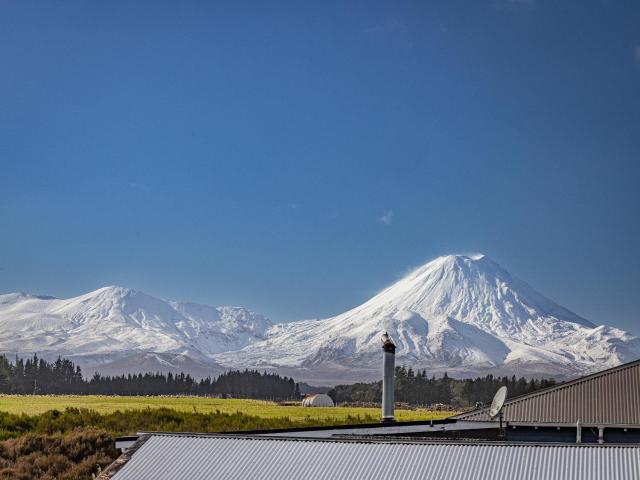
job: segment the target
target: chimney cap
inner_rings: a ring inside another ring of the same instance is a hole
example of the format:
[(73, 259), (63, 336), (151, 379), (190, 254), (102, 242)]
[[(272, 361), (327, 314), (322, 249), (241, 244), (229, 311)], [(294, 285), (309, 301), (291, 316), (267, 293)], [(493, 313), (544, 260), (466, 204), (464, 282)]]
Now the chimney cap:
[(385, 352), (389, 352), (395, 354), (395, 350), (396, 346), (395, 345), (386, 331), (382, 333), (381, 338), (382, 343), (383, 341), (383, 345), (382, 347)]

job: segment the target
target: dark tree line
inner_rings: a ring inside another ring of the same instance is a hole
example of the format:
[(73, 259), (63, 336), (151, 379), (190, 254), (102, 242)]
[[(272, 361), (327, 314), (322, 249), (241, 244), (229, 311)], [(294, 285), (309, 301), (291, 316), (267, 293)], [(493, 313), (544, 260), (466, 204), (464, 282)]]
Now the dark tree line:
[(53, 394), (76, 393), (85, 383), (79, 366), (75, 366), (70, 360), (58, 358), (55, 362), (49, 362), (36, 356), (28, 359), (16, 358), (15, 363), (11, 363), (5, 355), (0, 355), (0, 393), (10, 393), (25, 394), (42, 393)]
[[(292, 378), (282, 377), (277, 374), (247, 370), (226, 372), (215, 378), (196, 380), (188, 374), (154, 373), (104, 376), (97, 373), (88, 380), (83, 377), (80, 367), (67, 359), (58, 358), (55, 362), (49, 362), (36, 356), (27, 359), (17, 358), (13, 364), (4, 355), (0, 355), (0, 393), (29, 394), (93, 394), (116, 395), (208, 395), (280, 400), (299, 398), (299, 387)], [(489, 376), (462, 380), (452, 379), (445, 373), (442, 378), (428, 377), (425, 370), (415, 372), (412, 368), (396, 367), (395, 396), (396, 401), (414, 405), (445, 404), (459, 406), (474, 406), (478, 401), (488, 405), (499, 386), (507, 386), (510, 398), (556, 384), (553, 379), (532, 379)], [(338, 403), (379, 403), (381, 398), (381, 382), (336, 386), (328, 394)]]
[(292, 378), (282, 377), (277, 374), (247, 370), (226, 372), (213, 379), (209, 377), (198, 381), (187, 374), (159, 373), (131, 374), (116, 376), (104, 376), (97, 373), (88, 380), (83, 377), (80, 367), (67, 359), (58, 358), (55, 362), (49, 362), (36, 356), (26, 359), (16, 358), (15, 363), (10, 362), (5, 355), (0, 355), (0, 393), (27, 394), (89, 394), (120, 395), (174, 395), (179, 394), (202, 395), (227, 395), (232, 397), (282, 400), (300, 397), (298, 386)]
[[(396, 367), (395, 388), (395, 401), (415, 405), (427, 405), (442, 404), (460, 406), (472, 406), (479, 402), (489, 404), (498, 388), (502, 386), (507, 386), (509, 398), (550, 386), (555, 385), (555, 379), (531, 379), (511, 377), (496, 377), (492, 375), (470, 379), (459, 380), (448, 377), (446, 372), (442, 378), (429, 377), (425, 370), (416, 372), (412, 368)], [(328, 394), (337, 402), (362, 403), (373, 403), (380, 402), (382, 391), (381, 381), (372, 383), (360, 383), (349, 385), (337, 385)]]

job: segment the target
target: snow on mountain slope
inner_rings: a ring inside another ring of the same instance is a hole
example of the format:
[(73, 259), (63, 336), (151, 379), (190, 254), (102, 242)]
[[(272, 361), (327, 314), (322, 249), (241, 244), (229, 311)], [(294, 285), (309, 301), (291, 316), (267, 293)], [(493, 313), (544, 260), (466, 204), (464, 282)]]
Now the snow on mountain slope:
[(73, 358), (83, 364), (93, 366), (129, 359), (132, 366), (140, 362), (139, 354), (151, 352), (165, 355), (144, 357), (151, 367), (153, 359), (161, 371), (173, 366), (167, 358), (180, 359), (186, 355), (193, 361), (216, 365), (207, 357), (212, 353), (241, 348), (262, 337), (271, 324), (266, 318), (240, 307), (212, 307), (190, 303), (169, 302), (155, 298), (138, 291), (112, 285), (72, 299), (61, 299), (20, 294), (0, 295), (0, 351), (20, 354), (61, 355)]
[(274, 369), (298, 379), (326, 383), (378, 379), (380, 364), (380, 331), (388, 331), (396, 343), (398, 362), (435, 373), (446, 371), (459, 377), (492, 372), (502, 374), (571, 376), (598, 370), (640, 358), (640, 340), (614, 327), (597, 326), (545, 297), (485, 256), (450, 255), (438, 258), (415, 270), (362, 305), (332, 318), (273, 325), (265, 317), (239, 307), (218, 307), (160, 300), (140, 292), (119, 287), (108, 287), (68, 300), (22, 294), (0, 295), (0, 353), (51, 356), (61, 355), (73, 358), (89, 372), (95, 370), (114, 373), (132, 371), (190, 371), (196, 375), (214, 374), (225, 368), (249, 368)]
[(380, 356), (379, 334), (386, 329), (396, 342), (398, 362), (434, 371), (448, 370), (454, 374), (467, 375), (489, 370), (532, 375), (541, 374), (568, 375), (601, 369), (640, 357), (640, 340), (620, 330), (604, 326), (598, 327), (545, 297), (485, 256), (450, 255), (438, 258), (419, 268), (360, 306), (335, 317), (274, 326), (267, 333), (267, 338), (249, 345), (239, 351), (216, 354), (212, 357), (223, 366), (237, 365), (282, 368), (303, 368), (308, 379), (325, 370), (338, 367), (343, 378), (348, 377), (348, 368), (371, 370), (373, 378), (378, 375)]

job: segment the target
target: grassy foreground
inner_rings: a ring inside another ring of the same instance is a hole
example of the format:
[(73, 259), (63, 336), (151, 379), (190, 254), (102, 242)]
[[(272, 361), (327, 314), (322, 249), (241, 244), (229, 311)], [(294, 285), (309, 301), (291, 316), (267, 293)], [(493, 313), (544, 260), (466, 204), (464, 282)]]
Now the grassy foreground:
[[(25, 395), (0, 395), (0, 411), (16, 414), (38, 415), (51, 410), (63, 410), (68, 407), (85, 408), (103, 414), (127, 410), (138, 410), (150, 408), (167, 408), (182, 412), (203, 413), (240, 413), (265, 418), (287, 417), (293, 421), (307, 421), (311, 419), (326, 420), (334, 419), (338, 421), (356, 416), (365, 417), (370, 416), (374, 422), (379, 418), (380, 410), (376, 408), (348, 407), (320, 408), (307, 408), (299, 406), (283, 405), (268, 401), (241, 399), (224, 399), (197, 397), (165, 397), (161, 396), (139, 397), (111, 396), (71, 396)], [(433, 411), (425, 409), (407, 410), (398, 409), (395, 416), (399, 421), (437, 419), (449, 416), (454, 412)]]
[[(111, 463), (118, 455), (113, 442), (113, 437), (144, 431), (218, 432), (364, 423), (377, 423), (379, 418), (379, 409), (346, 407), (322, 408), (306, 408), (295, 405), (280, 405), (274, 402), (234, 399), (214, 399), (198, 397), (123, 397), (101, 396), (12, 396), (0, 395), (0, 480), (29, 480), (33, 479), (52, 480), (90, 480), (94, 474)], [(445, 417), (453, 413), (424, 410), (396, 410), (399, 420), (421, 420)]]

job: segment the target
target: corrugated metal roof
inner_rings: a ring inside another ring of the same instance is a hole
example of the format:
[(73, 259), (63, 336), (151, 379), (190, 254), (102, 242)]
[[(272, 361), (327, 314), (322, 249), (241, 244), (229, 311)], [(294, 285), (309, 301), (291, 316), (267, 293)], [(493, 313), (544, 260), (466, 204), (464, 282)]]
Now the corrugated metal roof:
[[(605, 425), (618, 424), (625, 425), (640, 424), (640, 361), (635, 361), (553, 387), (507, 400), (503, 409), (505, 421), (544, 423), (575, 423), (579, 420), (585, 424), (598, 424)], [(453, 416), (457, 419), (485, 421), (490, 420), (487, 408)]]
[(106, 470), (103, 477), (115, 480), (145, 480), (218, 479), (233, 480), (270, 479), (337, 479), (360, 480), (380, 479), (495, 480), (499, 478), (525, 480), (605, 480), (640, 478), (640, 447), (616, 446), (583, 446), (515, 444), (445, 444), (429, 443), (283, 439), (260, 437), (153, 435), (147, 439), (113, 477)]
[[(267, 431), (255, 432), (254, 434), (259, 436), (280, 437), (319, 438), (330, 438), (337, 435), (344, 435), (362, 436), (407, 435), (423, 433), (427, 433), (442, 432), (454, 430), (458, 431), (479, 429), (486, 428), (498, 428), (495, 422), (461, 421), (453, 421), (445, 423), (434, 422), (431, 426), (428, 422), (412, 425), (408, 425), (400, 423), (394, 424), (388, 424), (368, 425), (367, 428), (357, 427), (349, 428), (319, 429), (307, 428), (309, 429), (291, 429), (287, 431), (281, 431), (273, 432)], [(373, 426), (377, 428), (369, 428)]]

